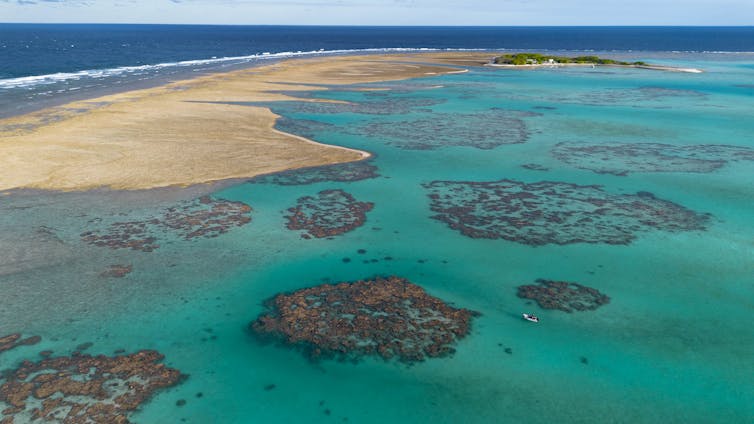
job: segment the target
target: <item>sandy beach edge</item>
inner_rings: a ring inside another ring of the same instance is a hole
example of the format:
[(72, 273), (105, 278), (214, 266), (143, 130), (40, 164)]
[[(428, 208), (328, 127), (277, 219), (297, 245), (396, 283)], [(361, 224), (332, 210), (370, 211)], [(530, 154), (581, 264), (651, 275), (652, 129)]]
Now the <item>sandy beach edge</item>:
[[(325, 90), (329, 87), (390, 81), (461, 72), (470, 64), (483, 65), (492, 55), (488, 53), (431, 53), (307, 58), (290, 59), (272, 64), (208, 75), (141, 90), (128, 91), (71, 103), (28, 114), (0, 120), (0, 166), (5, 170), (0, 181), (0, 192), (23, 190), (83, 191), (96, 189), (135, 190), (214, 183), (226, 180), (242, 180), (269, 173), (369, 159), (371, 153), (322, 143), (274, 129), (278, 116), (268, 108), (255, 104), (294, 100), (317, 101), (292, 97), (290, 91)], [(280, 91), (281, 84), (285, 84), (287, 92)]]

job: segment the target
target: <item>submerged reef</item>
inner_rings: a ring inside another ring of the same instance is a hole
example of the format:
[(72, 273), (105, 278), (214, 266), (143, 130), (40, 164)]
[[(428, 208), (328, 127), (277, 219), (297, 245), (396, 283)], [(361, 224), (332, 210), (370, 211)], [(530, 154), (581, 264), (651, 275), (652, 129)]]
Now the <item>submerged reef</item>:
[(252, 210), (250, 206), (240, 202), (213, 199), (208, 196), (203, 196), (197, 201), (177, 207), (169, 208), (163, 216), (162, 225), (171, 230), (186, 240), (197, 238), (212, 238), (228, 232), (231, 227), (239, 227), (247, 224), (252, 221), (249, 214)]
[(350, 88), (364, 92), (364, 95), (368, 97), (373, 97), (388, 96), (394, 94), (400, 94), (413, 93), (419, 91), (423, 91), (436, 89), (449, 85), (445, 83), (441, 85), (434, 83), (424, 83), (413, 80), (404, 80), (406, 81), (369, 83), (367, 84), (356, 84), (349, 86)]
[[(410, 113), (417, 108), (426, 108), (444, 103), (445, 99), (399, 96), (391, 96), (387, 97), (381, 97), (377, 100), (370, 100), (357, 102), (327, 101), (278, 102), (273, 107), (277, 114), (288, 115), (295, 113), (320, 115), (321, 114), (349, 114), (376, 115), (384, 115), (403, 114)], [(278, 113), (278, 109), (284, 113)]]
[(122, 278), (124, 277), (133, 271), (133, 266), (129, 264), (130, 265), (115, 264), (117, 265), (111, 265), (107, 267), (107, 269), (100, 273), (100, 277), (107, 278)]
[(534, 163), (527, 163), (529, 164), (525, 164), (521, 165), (522, 168), (535, 171), (549, 171), (549, 168), (543, 165)]
[(624, 104), (637, 108), (647, 107), (660, 108), (666, 107), (659, 102), (674, 98), (702, 100), (707, 99), (707, 94), (693, 90), (677, 89), (653, 86), (644, 86), (637, 88), (621, 88), (609, 89), (581, 94), (575, 94), (548, 98), (551, 102), (573, 103), (599, 106), (603, 105)]
[(136, 221), (118, 222), (112, 223), (105, 229), (88, 231), (81, 234), (82, 241), (97, 246), (115, 249), (128, 248), (145, 252), (151, 252), (159, 247), (158, 241), (171, 235), (187, 240), (216, 237), (227, 232), (233, 227), (239, 227), (251, 223), (251, 207), (241, 202), (214, 199), (208, 196), (204, 196), (199, 199), (166, 209), (161, 216)]
[(628, 244), (636, 238), (638, 233), (654, 230), (673, 232), (704, 230), (710, 215), (697, 213), (675, 203), (657, 198), (652, 193), (642, 192), (634, 194), (612, 194), (595, 185), (584, 186), (563, 182), (546, 181), (530, 183), (504, 179), (499, 181), (486, 182), (435, 181), (423, 185), (429, 192), (432, 211), (437, 213), (433, 218), (446, 223), (450, 227), (471, 238), (503, 239), (534, 246), (550, 244), (591, 243)]
[(38, 362), (24, 361), (15, 369), (5, 371), (0, 378), (0, 405), (5, 405), (0, 422), (4, 424), (16, 424), (32, 422), (55, 422), (67, 424), (101, 423), (105, 424), (118, 423), (122, 424), (129, 423), (128, 415), (153, 396), (156, 391), (175, 385), (184, 377), (178, 370), (169, 368), (159, 363), (164, 357), (156, 351), (145, 350), (129, 355), (108, 357), (103, 355), (95, 356), (76, 354), (66, 357), (46, 358)]
[(364, 225), (366, 221), (366, 213), (374, 207), (374, 203), (357, 201), (351, 194), (339, 189), (323, 190), (315, 196), (307, 196), (299, 198), (296, 206), (288, 209), (289, 213), (286, 217), (288, 221), (287, 228), (291, 230), (303, 230), (307, 232), (302, 234), (302, 238), (324, 238), (342, 234)]
[(479, 314), (470, 310), (453, 308), (439, 299), (429, 295), (420, 287), (405, 279), (393, 276), (385, 278), (322, 285), (276, 296), (265, 303), (267, 311), (250, 324), (252, 331), (263, 339), (271, 338), (289, 346), (300, 348), (311, 358), (333, 357), (343, 360), (357, 360), (365, 356), (376, 355), (387, 360), (393, 358), (406, 363), (422, 361), (427, 358), (447, 356), (455, 351), (451, 345), (471, 332), (471, 318)]
[(593, 144), (569, 142), (557, 143), (551, 153), (556, 159), (580, 169), (590, 170), (597, 173), (624, 176), (632, 172), (671, 172), (710, 173), (733, 161), (754, 161), (754, 149), (746, 147), (727, 145), (675, 145), (655, 143), (623, 143)]
[(523, 118), (537, 116), (537, 113), (499, 109), (495, 108), (483, 112), (468, 114), (456, 114), (436, 113), (423, 118), (401, 121), (372, 122), (358, 127), (355, 131), (358, 135), (383, 139), (389, 144), (406, 150), (429, 150), (451, 146), (466, 146), (481, 149), (493, 149), (501, 145), (525, 143), (531, 134)]
[(105, 230), (97, 230), (85, 232), (81, 234), (82, 241), (100, 247), (108, 247), (112, 249), (117, 249), (126, 248), (146, 252), (150, 252), (158, 248), (157, 237), (151, 235), (153, 232), (153, 228), (160, 228), (160, 219), (153, 219), (148, 221), (117, 222), (112, 224)]
[(572, 282), (557, 281), (542, 279), (538, 279), (534, 285), (523, 285), (518, 287), (517, 296), (522, 298), (535, 300), (540, 307), (544, 309), (556, 309), (570, 313), (574, 311), (581, 311), (594, 310), (610, 302), (610, 298), (595, 289)]
[(293, 170), (257, 177), (249, 182), (261, 184), (273, 184), (285, 186), (298, 185), (307, 185), (326, 181), (331, 182), (349, 182), (375, 178), (379, 177), (378, 168), (367, 161), (354, 162)]
[(22, 334), (18, 333), (14, 333), (4, 336), (0, 336), (0, 353), (8, 351), (16, 348), (22, 346), (28, 346), (38, 344), (41, 340), (41, 336), (32, 336), (25, 338), (22, 337)]
[(335, 125), (319, 121), (304, 119), (298, 119), (286, 117), (281, 117), (276, 121), (275, 128), (281, 131), (301, 136), (310, 139), (314, 138), (317, 133), (328, 131), (332, 131), (335, 129)]

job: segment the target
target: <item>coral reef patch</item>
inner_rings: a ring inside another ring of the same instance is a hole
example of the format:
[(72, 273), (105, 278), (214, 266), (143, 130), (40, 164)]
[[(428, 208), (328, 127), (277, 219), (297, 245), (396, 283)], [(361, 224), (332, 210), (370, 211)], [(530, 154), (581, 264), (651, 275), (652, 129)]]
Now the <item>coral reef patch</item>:
[(319, 192), (316, 196), (307, 196), (299, 198), (296, 206), (288, 209), (287, 222), (287, 228), (291, 230), (303, 230), (302, 238), (324, 238), (342, 234), (362, 226), (366, 221), (366, 213), (374, 207), (374, 203), (357, 201), (351, 194), (339, 189), (331, 189)]
[(521, 298), (535, 300), (540, 307), (544, 309), (555, 309), (570, 313), (576, 311), (583, 311), (594, 310), (610, 302), (610, 298), (596, 289), (571, 282), (538, 279), (534, 285), (523, 285), (518, 287), (517, 295)]
[(145, 252), (150, 252), (158, 248), (157, 237), (153, 236), (154, 229), (161, 229), (161, 221), (155, 218), (150, 220), (140, 221), (116, 222), (112, 224), (105, 230), (100, 230), (88, 231), (81, 234), (82, 241), (98, 247), (107, 247), (113, 249), (130, 249)]
[(534, 163), (527, 163), (529, 164), (525, 164), (521, 165), (521, 167), (528, 170), (539, 171), (549, 171), (549, 168), (543, 165)]
[(100, 273), (100, 277), (107, 278), (122, 278), (132, 272), (134, 266), (130, 265), (114, 264), (116, 265), (110, 265), (107, 269)]
[(708, 97), (705, 93), (699, 91), (683, 89), (678, 89), (654, 86), (645, 86), (636, 88), (618, 88), (595, 91), (585, 94), (552, 97), (548, 100), (554, 102), (573, 103), (589, 105), (604, 105), (623, 104), (638, 108), (646, 107), (655, 108), (664, 108), (663, 102), (676, 98), (687, 100), (692, 99), (697, 101), (704, 100)]
[(374, 165), (366, 161), (354, 162), (332, 165), (299, 169), (262, 176), (254, 178), (249, 182), (263, 184), (273, 184), (285, 186), (300, 185), (307, 185), (322, 182), (351, 182), (375, 178), (379, 177), (378, 168)]
[(29, 346), (37, 344), (41, 341), (41, 336), (32, 336), (25, 338), (19, 333), (15, 333), (7, 335), (0, 337), (0, 353), (4, 352), (9, 351), (18, 347), (23, 346)]
[(290, 117), (280, 117), (276, 122), (275, 126), (278, 130), (310, 139), (314, 138), (318, 133), (328, 131), (334, 131), (335, 125), (315, 120), (288, 118)]
[(491, 182), (435, 181), (423, 185), (429, 192), (434, 219), (444, 222), (450, 227), (471, 238), (503, 239), (533, 246), (552, 244), (589, 243), (628, 244), (636, 238), (639, 233), (654, 230), (673, 232), (704, 230), (710, 215), (697, 213), (675, 203), (658, 198), (647, 192), (632, 194), (612, 194), (595, 185), (584, 186), (563, 182), (546, 181), (530, 183), (504, 179)]
[(454, 352), (453, 344), (470, 333), (471, 319), (478, 313), (465, 309), (457, 309), (428, 294), (420, 287), (403, 278), (393, 277), (322, 285), (276, 296), (265, 303), (267, 311), (250, 324), (251, 330), (264, 339), (271, 338), (289, 346), (300, 348), (312, 359), (332, 357), (343, 360), (355, 360), (372, 355), (408, 363), (449, 355)]
[(531, 135), (524, 118), (540, 115), (535, 113), (494, 108), (486, 111), (469, 114), (456, 114), (436, 113), (426, 117), (402, 121), (386, 121), (366, 123), (353, 131), (361, 136), (375, 137), (399, 148), (410, 150), (429, 150), (451, 146), (466, 146), (481, 149), (493, 149), (502, 145), (525, 143)]
[[(278, 102), (273, 105), (273, 110), (285, 111), (281, 115), (288, 115), (295, 113), (320, 115), (325, 114), (350, 114), (373, 115), (389, 115), (410, 113), (416, 109), (427, 110), (426, 108), (444, 103), (444, 99), (401, 96), (380, 96), (377, 100), (371, 100), (356, 102), (328, 101)], [(374, 93), (367, 93), (367, 96), (374, 96)]]
[(624, 176), (632, 172), (672, 172), (705, 173), (713, 172), (730, 162), (739, 161), (754, 161), (754, 149), (740, 146), (722, 145), (675, 145), (655, 143), (621, 143), (593, 144), (569, 142), (561, 142), (554, 146), (551, 152), (556, 159), (580, 169), (590, 170), (596, 173)]
[(159, 247), (158, 241), (172, 235), (187, 241), (199, 238), (212, 238), (228, 232), (233, 227), (239, 227), (251, 223), (251, 207), (241, 202), (214, 199), (208, 196), (204, 196), (199, 199), (166, 209), (161, 216), (136, 221), (118, 222), (113, 223), (104, 229), (88, 231), (81, 234), (82, 241), (100, 247), (108, 247), (112, 249), (121, 249), (126, 248), (146, 252), (151, 252)]
[(178, 384), (184, 376), (178, 370), (169, 368), (159, 363), (164, 357), (156, 351), (144, 350), (133, 354), (109, 357), (103, 355), (95, 356), (76, 354), (66, 357), (46, 358), (38, 362), (24, 361), (16, 369), (5, 371), (0, 380), (0, 405), (4, 404), (2, 423), (55, 422), (67, 424), (102, 423), (129, 423), (128, 416), (142, 404), (151, 398), (156, 391)]

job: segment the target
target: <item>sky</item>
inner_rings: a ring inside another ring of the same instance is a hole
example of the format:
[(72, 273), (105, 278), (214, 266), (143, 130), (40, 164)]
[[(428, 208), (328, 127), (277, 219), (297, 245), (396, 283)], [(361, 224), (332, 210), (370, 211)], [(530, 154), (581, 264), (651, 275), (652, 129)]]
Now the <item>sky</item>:
[(754, 25), (754, 0), (449, 0), (146, 0), (0, 0), (0, 22), (113, 23), (140, 23), (286, 25), (608, 25)]

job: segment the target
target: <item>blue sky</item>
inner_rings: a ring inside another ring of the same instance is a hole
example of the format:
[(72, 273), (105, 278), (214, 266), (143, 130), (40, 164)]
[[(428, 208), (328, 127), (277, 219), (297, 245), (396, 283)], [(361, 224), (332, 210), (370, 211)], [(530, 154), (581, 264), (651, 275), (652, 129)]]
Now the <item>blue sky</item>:
[(91, 22), (114, 23), (186, 23), (231, 24), (372, 25), (750, 25), (754, 24), (754, 0), (467, 0), (182, 0), (0, 0), (0, 22)]

